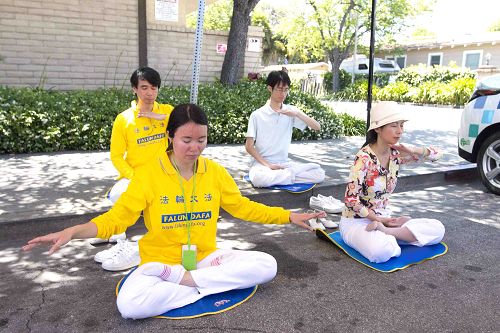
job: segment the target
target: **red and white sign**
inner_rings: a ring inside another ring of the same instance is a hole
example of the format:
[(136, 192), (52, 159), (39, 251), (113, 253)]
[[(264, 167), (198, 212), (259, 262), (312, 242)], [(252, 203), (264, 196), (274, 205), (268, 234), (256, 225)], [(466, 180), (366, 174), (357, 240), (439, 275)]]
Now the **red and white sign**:
[(217, 43), (216, 48), (216, 52), (219, 54), (225, 54), (227, 50), (227, 44), (219, 43)]

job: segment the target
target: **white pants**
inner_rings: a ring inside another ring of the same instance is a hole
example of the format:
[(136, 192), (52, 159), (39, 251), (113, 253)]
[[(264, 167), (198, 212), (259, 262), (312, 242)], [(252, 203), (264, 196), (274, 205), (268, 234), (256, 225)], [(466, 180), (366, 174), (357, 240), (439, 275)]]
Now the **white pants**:
[(108, 198), (114, 205), (119, 198), (126, 190), (130, 182), (130, 180), (126, 178), (122, 178), (111, 188), (108, 194)]
[(194, 302), (207, 295), (213, 294), (235, 289), (242, 289), (268, 282), (275, 277), (277, 270), (276, 260), (270, 255), (262, 252), (233, 250), (217, 250), (197, 263), (197, 269), (189, 272), (198, 287), (189, 287), (165, 281), (156, 276), (150, 276), (142, 274), (143, 269), (152, 263), (147, 263), (137, 268), (127, 279), (122, 286), (117, 298), (117, 305), (122, 317), (136, 319), (152, 317), (162, 314), (172, 309), (178, 308)]
[(445, 228), (439, 220), (422, 218), (412, 219), (401, 226), (406, 227), (415, 237), (418, 241), (411, 243), (407, 243), (403, 241), (397, 241), (395, 237), (378, 230), (370, 231), (366, 231), (366, 226), (372, 221), (367, 218), (346, 218), (342, 217), (340, 223), (339, 227), (343, 241), (348, 245), (360, 253), (365, 257), (372, 262), (380, 263), (388, 261), (392, 257), (397, 257), (402, 253), (399, 244), (408, 244), (421, 247), (423, 246), (436, 244), (440, 242), (444, 236)]
[(288, 162), (279, 165), (283, 167), (283, 169), (273, 170), (259, 163), (256, 162), (249, 170), (249, 176), (250, 180), (255, 187), (266, 187), (276, 185), (287, 185), (297, 183), (319, 183), (323, 181), (325, 177), (325, 171), (321, 168), (319, 164), (313, 163), (306, 163)]

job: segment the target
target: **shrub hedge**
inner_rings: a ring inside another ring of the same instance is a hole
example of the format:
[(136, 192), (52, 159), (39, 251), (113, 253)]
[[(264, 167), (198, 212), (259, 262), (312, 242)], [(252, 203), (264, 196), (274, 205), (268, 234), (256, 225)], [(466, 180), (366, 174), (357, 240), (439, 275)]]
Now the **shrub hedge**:
[[(73, 91), (65, 92), (25, 88), (14, 88), (0, 87), (0, 153), (19, 153), (48, 152), (70, 150), (100, 150), (109, 149), (109, 142), (113, 121), (117, 114), (127, 108), (134, 97), (130, 90), (106, 89), (91, 91)], [(207, 113), (210, 122), (209, 142), (213, 144), (236, 143), (243, 143), (245, 138), (247, 123), (250, 113), (264, 104), (268, 97), (268, 91), (262, 81), (246, 81), (231, 87), (217, 83), (200, 85), (198, 103)], [(359, 133), (351, 128), (344, 129), (343, 125), (360, 126), (346, 117), (340, 117), (314, 97), (296, 90), (292, 86), (292, 90), (286, 102), (297, 106), (320, 122), (322, 126), (321, 132), (307, 130), (303, 132), (297, 131), (293, 133), (293, 140), (325, 139), (332, 138), (349, 133)], [(158, 101), (174, 105), (189, 102), (189, 87), (179, 86), (177, 87), (161, 87)]]
[[(396, 82), (386, 85), (381, 88), (374, 84), (372, 92), (374, 100), (390, 100), (400, 102), (409, 102), (423, 104), (437, 104), (458, 106), (462, 106), (467, 102), (473, 91), (476, 83), (475, 76), (473, 72), (452, 66), (448, 67), (438, 66), (434, 67), (420, 66), (410, 66), (401, 70), (396, 77)], [(333, 95), (333, 99), (339, 100), (349, 100), (353, 101), (366, 100), (367, 96), (368, 81), (355, 81), (354, 85), (347, 86), (344, 90)]]
[(403, 68), (398, 74), (395, 81), (404, 82), (412, 86), (416, 87), (425, 82), (431, 82), (448, 83), (455, 80), (464, 78), (475, 79), (477, 74), (467, 69), (460, 68), (455, 65), (449, 66), (428, 66), (422, 64), (418, 65), (414, 65)]

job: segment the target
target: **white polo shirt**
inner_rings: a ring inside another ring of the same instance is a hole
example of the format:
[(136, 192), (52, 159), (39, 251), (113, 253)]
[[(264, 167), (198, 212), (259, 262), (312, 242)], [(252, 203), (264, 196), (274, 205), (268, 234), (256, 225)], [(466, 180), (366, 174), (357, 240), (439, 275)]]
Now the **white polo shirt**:
[[(270, 163), (276, 164), (288, 162), (288, 153), (291, 140), (293, 127), (303, 130), (308, 126), (303, 121), (296, 117), (292, 117), (278, 113), (272, 109), (268, 103), (250, 115), (246, 137), (252, 137), (255, 142), (255, 148), (264, 159)], [(283, 110), (294, 108), (294, 106), (283, 104)], [(252, 159), (252, 165), (257, 161)]]

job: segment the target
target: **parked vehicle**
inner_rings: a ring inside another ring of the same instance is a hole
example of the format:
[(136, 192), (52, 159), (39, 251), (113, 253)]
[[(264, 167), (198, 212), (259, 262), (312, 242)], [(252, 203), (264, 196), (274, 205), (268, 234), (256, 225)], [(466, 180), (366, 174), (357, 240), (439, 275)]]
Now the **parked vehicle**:
[[(399, 65), (393, 60), (387, 60), (379, 58), (374, 58), (374, 67), (373, 69), (374, 73), (396, 73), (400, 71)], [(362, 55), (357, 55), (355, 60), (356, 66), (354, 70), (354, 74), (368, 74), (369, 60), (366, 56)], [(340, 68), (352, 74), (353, 71), (354, 61), (353, 56), (342, 61)]]
[(460, 127), (458, 133), (458, 151), (460, 156), (466, 160), (472, 162), (476, 162), (482, 182), (493, 193), (500, 195), (500, 73), (486, 78), (478, 83), (468, 103), (466, 104), (462, 114)]

